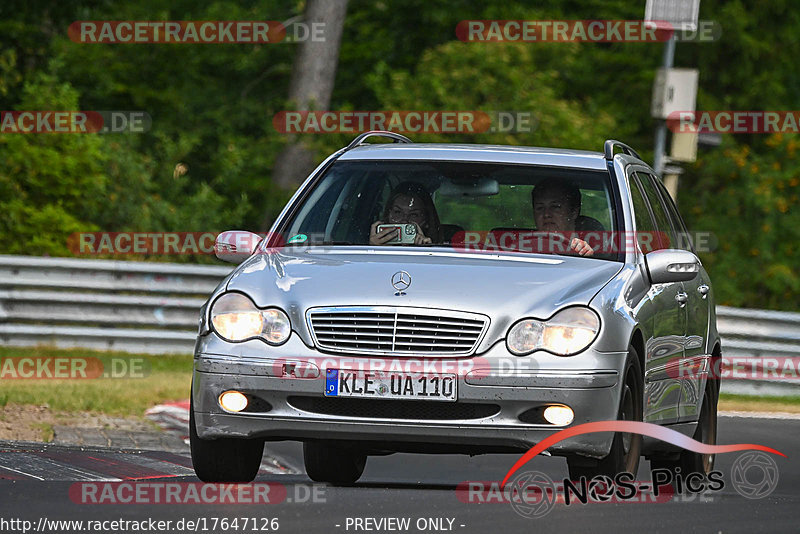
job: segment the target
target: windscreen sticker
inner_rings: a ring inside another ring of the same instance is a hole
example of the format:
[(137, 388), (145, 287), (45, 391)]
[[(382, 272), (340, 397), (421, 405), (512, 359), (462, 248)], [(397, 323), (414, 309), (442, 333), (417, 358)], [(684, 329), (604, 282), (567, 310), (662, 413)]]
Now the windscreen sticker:
[(287, 244), (297, 243), (301, 243), (305, 242), (308, 238), (308, 236), (304, 234), (297, 234), (290, 238), (287, 242)]

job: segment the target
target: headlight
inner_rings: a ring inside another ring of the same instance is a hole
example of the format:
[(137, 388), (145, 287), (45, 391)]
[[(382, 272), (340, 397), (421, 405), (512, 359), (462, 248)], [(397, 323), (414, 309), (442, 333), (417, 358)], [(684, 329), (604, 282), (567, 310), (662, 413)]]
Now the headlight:
[(228, 341), (239, 342), (258, 337), (271, 344), (278, 345), (287, 340), (291, 332), (291, 326), (288, 316), (281, 310), (274, 308), (259, 310), (248, 297), (238, 293), (227, 293), (218, 298), (212, 306), (210, 313), (212, 327), (219, 336)]
[(525, 355), (537, 350), (542, 349), (557, 355), (566, 356), (580, 352), (591, 344), (599, 331), (600, 324), (599, 317), (592, 309), (581, 307), (573, 307), (562, 310), (546, 321), (527, 319), (517, 322), (509, 331), (506, 340), (509, 351), (516, 355)]

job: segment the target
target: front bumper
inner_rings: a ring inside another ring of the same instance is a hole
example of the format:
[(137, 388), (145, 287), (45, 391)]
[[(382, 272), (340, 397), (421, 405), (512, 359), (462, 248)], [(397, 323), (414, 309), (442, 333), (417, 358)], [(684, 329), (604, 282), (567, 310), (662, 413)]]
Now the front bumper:
[[(398, 400), (362, 399), (361, 403), (383, 403), (375, 414), (337, 413), (316, 409), (317, 400), (330, 405), (344, 399), (324, 398), (325, 368), (374, 368), (375, 358), (325, 355), (307, 347), (295, 335), (282, 347), (269, 347), (256, 340), (237, 345), (235, 349), (212, 334), (199, 338), (195, 355), (192, 397), (198, 435), (204, 439), (232, 437), (277, 440), (311, 440), (320, 439), (358, 441), (375, 448), (404, 450), (407, 446), (428, 444), (437, 449), (526, 450), (541, 440), (564, 428), (545, 423), (532, 423), (519, 420), (522, 414), (550, 404), (565, 404), (573, 409), (576, 417), (570, 426), (593, 421), (616, 419), (620, 396), (619, 378), (627, 353), (600, 353), (589, 350), (568, 358), (538, 353), (521, 358), (510, 356), (501, 342), (480, 356), (457, 359), (436, 358), (437, 365), (457, 373), (457, 403), (434, 401), (412, 401), (426, 405), (419, 416), (393, 414), (392, 407)], [(574, 453), (592, 457), (604, 457), (611, 447), (612, 433), (578, 435), (554, 445), (548, 452), (555, 455)], [(263, 411), (232, 413), (220, 408), (218, 396), (226, 390), (237, 390), (267, 403)], [(454, 418), (426, 417), (434, 407), (443, 404), (494, 406), (493, 414)], [(401, 362), (408, 362), (409, 358), (395, 358)]]

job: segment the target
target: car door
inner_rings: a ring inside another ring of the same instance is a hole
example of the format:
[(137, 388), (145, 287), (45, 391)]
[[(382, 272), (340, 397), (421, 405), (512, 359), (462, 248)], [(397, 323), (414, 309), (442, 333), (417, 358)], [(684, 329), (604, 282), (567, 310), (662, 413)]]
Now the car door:
[[(682, 283), (651, 284), (640, 311), (640, 315), (645, 334), (645, 421), (660, 423), (674, 422), (678, 420), (682, 386), (676, 372), (683, 358), (687, 315), (685, 305), (681, 301), (685, 292)], [(672, 231), (667, 216), (660, 203), (650, 204), (637, 172), (629, 174), (629, 186), (635, 217), (637, 238), (644, 253), (665, 248), (668, 244), (660, 235)]]
[[(684, 361), (681, 371), (682, 394), (679, 409), (680, 419), (685, 420), (696, 420), (699, 414), (702, 398), (702, 394), (711, 360), (708, 350), (709, 305), (710, 281), (705, 269), (701, 269), (696, 278), (683, 284), (687, 295), (687, 328), (684, 349)], [(694, 252), (693, 243), (682, 219), (670, 195), (659, 181), (651, 175), (650, 179), (662, 197), (665, 208), (675, 229), (676, 242), (670, 247)]]

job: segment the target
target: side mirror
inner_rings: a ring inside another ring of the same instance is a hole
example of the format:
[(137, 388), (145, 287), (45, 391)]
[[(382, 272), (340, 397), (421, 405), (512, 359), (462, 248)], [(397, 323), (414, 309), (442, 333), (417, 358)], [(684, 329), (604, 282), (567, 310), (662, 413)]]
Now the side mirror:
[(663, 249), (648, 253), (645, 257), (649, 273), (652, 283), (669, 283), (687, 281), (693, 280), (699, 272), (701, 265), (699, 260), (692, 252), (675, 249)]
[(242, 262), (253, 254), (262, 240), (262, 236), (246, 231), (234, 231), (224, 231), (216, 237), (215, 244), (215, 254), (218, 259), (231, 263), (238, 264)]

